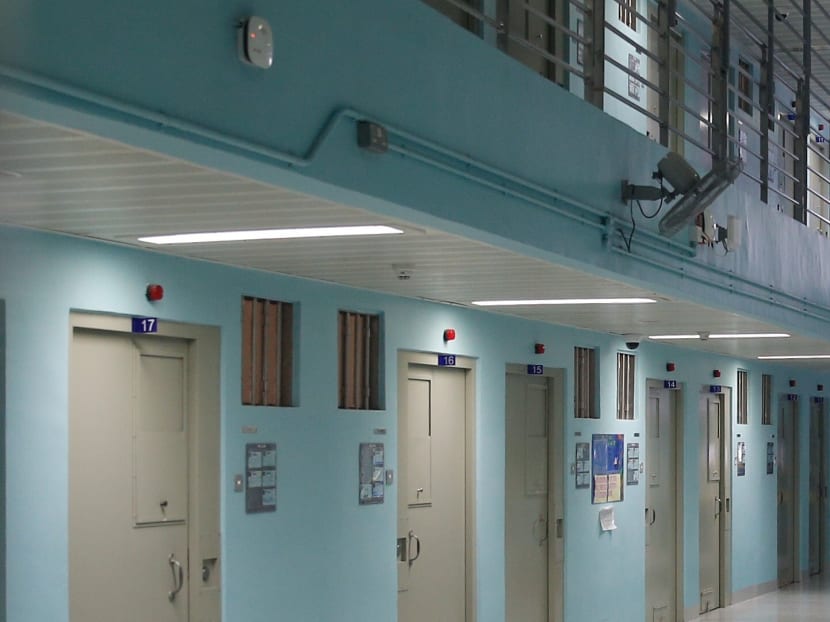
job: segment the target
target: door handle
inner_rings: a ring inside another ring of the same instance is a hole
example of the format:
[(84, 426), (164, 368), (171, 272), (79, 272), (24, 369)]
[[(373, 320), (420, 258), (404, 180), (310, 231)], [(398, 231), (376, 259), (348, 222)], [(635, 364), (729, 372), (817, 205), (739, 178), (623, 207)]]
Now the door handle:
[(656, 511), (653, 507), (652, 510), (652, 518), (649, 524), (653, 526), (656, 521)]
[(182, 564), (177, 560), (175, 558), (173, 553), (171, 553), (168, 559), (168, 563), (171, 569), (173, 577), (173, 585), (174, 589), (168, 593), (168, 598), (170, 602), (174, 601), (178, 593), (182, 590), (184, 581)]
[(715, 517), (718, 517), (722, 512), (722, 506), (723, 502), (721, 498), (719, 497), (715, 497)]
[(409, 548), (411, 551), (411, 544), (412, 540), (415, 540), (416, 546), (416, 554), (409, 557), (409, 563), (410, 567), (420, 556), (421, 550), (421, 545), (420, 540), (413, 530), (410, 530), (408, 535), (409, 541)]

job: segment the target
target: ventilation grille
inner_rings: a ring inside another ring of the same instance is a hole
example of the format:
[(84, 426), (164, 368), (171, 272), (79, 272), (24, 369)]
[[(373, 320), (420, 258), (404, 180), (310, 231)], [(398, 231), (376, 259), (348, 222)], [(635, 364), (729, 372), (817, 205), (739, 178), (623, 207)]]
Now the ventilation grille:
[(292, 406), (293, 369), (293, 304), (250, 297), (242, 297), (242, 404), (262, 406)]
[(340, 311), (338, 325), (339, 391), (339, 407), (345, 409), (358, 409), (377, 410), (381, 408), (379, 392), (380, 316), (344, 311)]
[(617, 353), (617, 419), (628, 420), (634, 420), (635, 362), (635, 355), (624, 353)]
[(596, 350), (592, 348), (574, 347), (574, 394), (575, 406), (574, 417), (579, 418), (586, 418), (593, 419), (598, 418), (596, 403)]

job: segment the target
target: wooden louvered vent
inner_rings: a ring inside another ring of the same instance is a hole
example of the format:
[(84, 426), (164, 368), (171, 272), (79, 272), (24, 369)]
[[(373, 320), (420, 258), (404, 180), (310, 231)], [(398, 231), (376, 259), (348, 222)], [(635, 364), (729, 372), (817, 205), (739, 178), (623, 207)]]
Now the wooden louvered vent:
[(276, 406), (293, 406), (293, 304), (245, 296), (242, 301), (242, 404), (247, 405)]

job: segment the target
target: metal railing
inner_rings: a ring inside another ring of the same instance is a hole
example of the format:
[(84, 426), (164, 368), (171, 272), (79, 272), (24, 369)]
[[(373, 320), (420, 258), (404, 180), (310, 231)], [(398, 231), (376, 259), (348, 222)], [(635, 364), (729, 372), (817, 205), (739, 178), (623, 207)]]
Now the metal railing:
[(823, 25), (830, 26), (830, 11), (813, 0), (778, 0), (785, 12), (768, 3), (762, 16), (736, 0), (423, 0), (449, 18), (543, 76), (683, 156), (700, 171), (709, 170), (718, 159), (738, 157), (743, 160), (742, 179), (758, 189), (759, 200), (826, 235), (830, 234), (830, 163), (825, 116), (830, 114), (830, 60), (813, 51), (813, 38), (830, 48), (830, 38)]

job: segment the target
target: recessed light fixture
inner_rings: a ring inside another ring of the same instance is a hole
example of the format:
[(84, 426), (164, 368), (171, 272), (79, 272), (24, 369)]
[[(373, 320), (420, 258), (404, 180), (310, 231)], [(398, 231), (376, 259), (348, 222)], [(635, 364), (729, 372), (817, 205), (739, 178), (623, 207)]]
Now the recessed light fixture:
[(800, 360), (823, 359), (830, 359), (830, 354), (819, 354), (815, 355), (774, 355), (758, 356), (758, 360)]
[[(709, 334), (707, 339), (754, 339), (777, 338), (788, 338), (792, 335), (784, 333), (739, 333), (735, 334)], [(678, 334), (674, 335), (668, 334), (666, 335), (650, 335), (648, 339), (657, 340), (687, 340), (702, 339), (701, 334)]]
[(169, 244), (184, 244), (271, 240), (359, 236), (393, 235), (405, 233), (401, 229), (384, 225), (361, 225), (357, 226), (345, 226), (315, 227), (217, 232), (191, 233), (141, 237), (139, 241), (160, 245)]
[(472, 301), (472, 304), (478, 306), (543, 306), (566, 305), (587, 305), (610, 304), (635, 304), (654, 303), (658, 301), (648, 298), (588, 298), (586, 299), (547, 299), (525, 300), (488, 300)]

